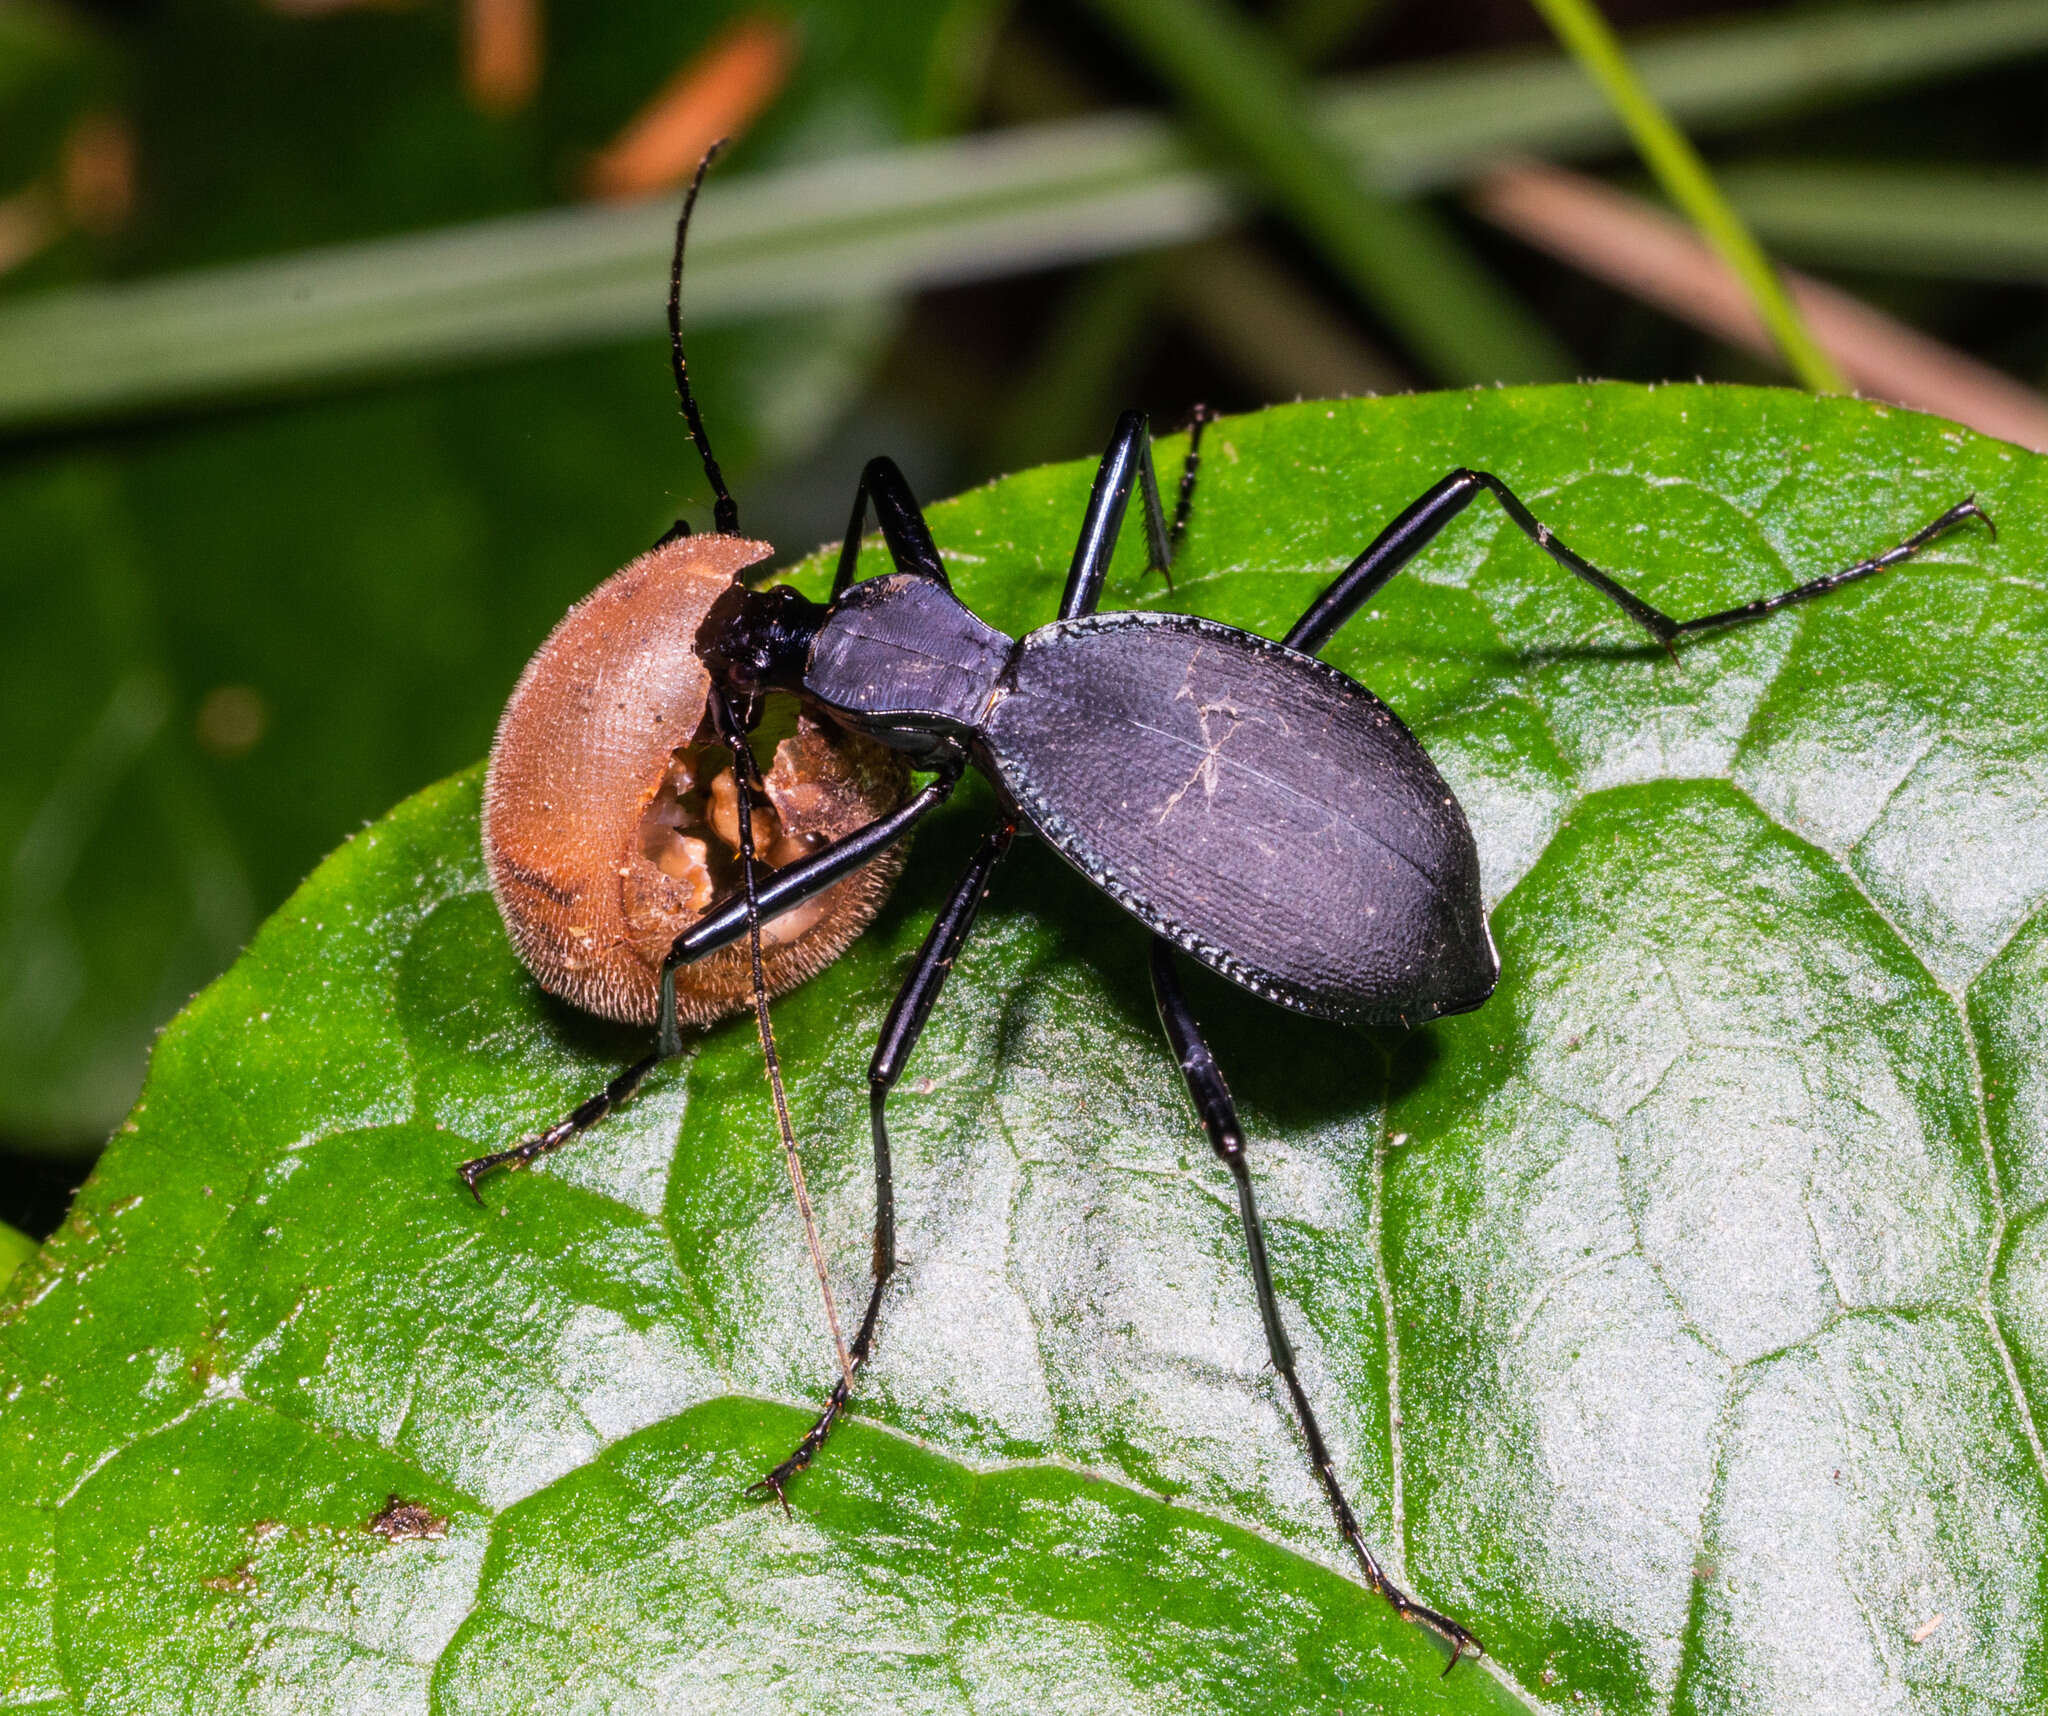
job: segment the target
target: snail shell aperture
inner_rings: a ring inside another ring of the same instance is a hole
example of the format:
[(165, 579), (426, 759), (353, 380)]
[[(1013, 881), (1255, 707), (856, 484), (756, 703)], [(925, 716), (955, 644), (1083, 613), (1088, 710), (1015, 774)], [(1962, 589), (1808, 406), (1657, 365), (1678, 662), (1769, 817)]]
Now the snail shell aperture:
[[(737, 536), (705, 535), (670, 540), (631, 562), (570, 610), (525, 668), (506, 707), (493, 744), (483, 797), (483, 847), (492, 889), (515, 948), (544, 989), (584, 1010), (618, 1022), (651, 1025), (657, 1018), (660, 965), (674, 941), (713, 901), (740, 886), (737, 802), (727, 751), (709, 735), (707, 671), (694, 650), (698, 630), (713, 602), (773, 549)], [(910, 787), (901, 757), (816, 715), (783, 709), (764, 722), (764, 733), (787, 729), (764, 768), (767, 804), (754, 806), (756, 857), (770, 868), (814, 851), (900, 806)], [(770, 994), (782, 993), (827, 966), (863, 931), (887, 896), (906, 856), (900, 843), (792, 913), (762, 925), (764, 975)], [(752, 1000), (751, 955), (744, 939), (678, 971), (678, 1017), (701, 1025), (745, 1008)]]

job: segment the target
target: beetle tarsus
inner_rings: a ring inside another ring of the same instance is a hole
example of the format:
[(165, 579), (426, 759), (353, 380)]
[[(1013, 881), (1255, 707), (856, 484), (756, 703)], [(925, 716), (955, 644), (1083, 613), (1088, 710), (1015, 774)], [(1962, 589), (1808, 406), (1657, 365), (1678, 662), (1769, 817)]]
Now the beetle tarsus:
[(1452, 1618), (1416, 1600), (1389, 1578), (1366, 1547), (1347, 1511), (1343, 1534), (1353, 1550), (1370, 1585), (1404, 1621), (1426, 1628), (1452, 1647), (1452, 1654), (1443, 1672), (1447, 1676), (1461, 1658), (1482, 1658), (1486, 1653), (1484, 1645), (1471, 1630)]
[(1922, 549), (1973, 518), (1983, 522), (1995, 542), (1996, 525), (1971, 494), (1955, 504), (1889, 550), (1791, 588), (1735, 607), (1682, 622), (1676, 627), (1677, 633), (1694, 633), (1754, 619), (1831, 592), (1842, 586), (1885, 571), (1913, 557)]
[(484, 1175), (501, 1166), (515, 1172), (528, 1166), (533, 1160), (569, 1142), (634, 1096), (649, 1073), (666, 1057), (658, 1051), (633, 1064), (609, 1081), (602, 1091), (577, 1106), (561, 1121), (541, 1132), (529, 1135), (510, 1148), (464, 1162), (458, 1171), (475, 1200), (482, 1204), (478, 1183)]
[[(1207, 426), (1220, 415), (1204, 403), (1197, 402), (1192, 409), (1188, 430), (1189, 442), (1178, 487), (1174, 512), (1167, 534), (1170, 553), (1177, 554), (1189, 521), (1201, 459), (1200, 448)], [(1159, 568), (1166, 578), (1169, 591), (1174, 587), (1170, 563)]]
[[(835, 1426), (850, 1395), (846, 1380), (843, 1376), (834, 1386), (825, 1407), (788, 1457), (748, 1488), (747, 1494), (774, 1494), (788, 1512), (786, 1488), (789, 1481), (808, 1468)], [(870, 1314), (852, 1350), (852, 1362), (856, 1369), (865, 1361), (868, 1343), (872, 1336), (873, 1320), (871, 1305)]]

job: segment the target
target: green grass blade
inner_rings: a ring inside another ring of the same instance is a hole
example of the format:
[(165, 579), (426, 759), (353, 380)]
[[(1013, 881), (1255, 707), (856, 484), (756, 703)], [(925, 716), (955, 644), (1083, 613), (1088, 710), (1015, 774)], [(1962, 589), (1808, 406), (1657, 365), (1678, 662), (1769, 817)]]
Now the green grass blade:
[(1746, 165), (1721, 174), (1722, 188), (1759, 234), (1784, 251), (1813, 261), (1904, 275), (2031, 283), (2048, 282), (2048, 177), (2036, 174), (1939, 168), (1791, 163)]
[[(0, 427), (94, 420), (177, 403), (295, 388), (372, 373), (598, 343), (656, 332), (673, 212), (666, 205), (558, 210), (127, 285), (75, 289), (0, 305)], [(1161, 247), (1211, 235), (1237, 218), (1237, 201), (1165, 121), (1137, 115), (1104, 115), (713, 184), (693, 239), (689, 315), (696, 326)], [(1671, 32), (1631, 50), (1646, 86), (1694, 131), (1725, 129), (2048, 50), (2048, 0), (1967, 0), (1961, 4), (1915, 4)], [(1562, 158), (1611, 149), (1624, 135), (1611, 109), (1569, 59), (1546, 52), (1467, 58), (1318, 87), (1324, 128), (1390, 196), (1456, 184), (1481, 163), (1515, 149)]]
[(1846, 392), (1847, 381), (1807, 328), (1764, 253), (1715, 182), (1712, 173), (1683, 131), (1670, 119), (1634, 69), (1611, 25), (1591, 0), (1533, 0), (1536, 7), (1623, 119), (1640, 154), (1668, 195), (1690, 219), (1742, 283), (1795, 375), (1812, 391)]
[(1387, 12), (1390, 0), (1287, 0), (1269, 14), (1270, 25), (1283, 46), (1298, 64), (1312, 67), (1330, 58), (1363, 32), (1368, 24)]
[(1468, 384), (1528, 377), (1561, 378), (1572, 370), (1569, 355), (1432, 213), (1396, 202), (1372, 190), (1352, 159), (1317, 126), (1307, 88), (1269, 37), (1215, 0), (1093, 0), (1094, 10), (1122, 34), (1172, 89), (1186, 110), (1216, 136), (1367, 304), (1381, 315), (1435, 375)]

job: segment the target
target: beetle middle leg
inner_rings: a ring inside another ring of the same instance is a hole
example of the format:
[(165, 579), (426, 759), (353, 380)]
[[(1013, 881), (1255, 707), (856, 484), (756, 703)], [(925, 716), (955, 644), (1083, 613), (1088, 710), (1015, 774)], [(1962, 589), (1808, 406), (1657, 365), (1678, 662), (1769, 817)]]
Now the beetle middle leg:
[(1096, 474), (1061, 601), (1059, 618), (1070, 619), (1094, 612), (1106, 579), (1135, 479), (1140, 489), (1146, 525), (1148, 570), (1162, 573), (1171, 587), (1171, 563), (1188, 522), (1200, 460), (1200, 444), (1211, 413), (1199, 406), (1192, 421), (1172, 521), (1167, 520), (1160, 497), (1147, 416), (1133, 409), (1120, 415)]
[[(859, 1330), (848, 1351), (855, 1372), (870, 1358), (884, 1292), (896, 1263), (891, 1153), (886, 1125), (886, 1104), (975, 922), (995, 867), (1007, 852), (1017, 831), (1014, 822), (1000, 822), (986, 837), (930, 929), (882, 1027), (868, 1073), (876, 1185), (876, 1203), (871, 1292)], [(835, 1426), (850, 1394), (847, 1376), (836, 1380), (824, 1408), (791, 1455), (750, 1488), (752, 1493), (773, 1494), (787, 1507), (785, 1484), (808, 1466)]]
[(1170, 945), (1156, 936), (1152, 942), (1150, 968), (1152, 985), (1161, 1020), (1202, 1125), (1215, 1152), (1232, 1175), (1259, 1310), (1272, 1363), (1286, 1389), (1305, 1440), (1313, 1468), (1330, 1505), (1339, 1533), (1352, 1551), (1369, 1585), (1404, 1618), (1430, 1628), (1453, 1647), (1446, 1673), (1461, 1657), (1484, 1655), (1483, 1645), (1465, 1626), (1413, 1599), (1389, 1577), (1366, 1542), (1346, 1496), (1296, 1368), (1295, 1354), (1280, 1315), (1246, 1157), (1242, 1126), (1225, 1080), (1181, 990)]

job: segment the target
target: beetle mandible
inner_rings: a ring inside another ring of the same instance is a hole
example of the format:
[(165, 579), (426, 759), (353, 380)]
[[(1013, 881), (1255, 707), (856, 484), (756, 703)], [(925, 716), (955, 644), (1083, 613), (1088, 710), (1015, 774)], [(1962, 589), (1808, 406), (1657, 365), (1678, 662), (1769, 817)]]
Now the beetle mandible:
[[(1133, 488), (1141, 499), (1148, 568), (1167, 575), (1190, 512), (1205, 414), (1196, 415), (1171, 521), (1162, 504), (1145, 415), (1120, 417), (1095, 476), (1055, 621), (1018, 639), (993, 630), (958, 601), (918, 504), (897, 465), (879, 455), (861, 473), (829, 600), (817, 604), (789, 587), (748, 588), (737, 574), (767, 551), (737, 536), (737, 515), (690, 392), (680, 339), (680, 262), (702, 166), (678, 220), (669, 310), (677, 390), (716, 502), (716, 535), (692, 539), (723, 585), (693, 610), (694, 633), (670, 642), (701, 671), (709, 739), (729, 747), (740, 843), (746, 849), (761, 781), (746, 746), (771, 693), (792, 694), (867, 787), (868, 816), (772, 871), (704, 904), (659, 959), (656, 1048), (553, 1127), (462, 1167), (471, 1190), (495, 1166), (522, 1167), (596, 1123), (682, 1046), (678, 977), (887, 858), (973, 767), (993, 786), (999, 813), (930, 929), (884, 1022), (868, 1073), (876, 1194), (872, 1285), (847, 1363), (810, 1431), (755, 1488), (777, 1496), (813, 1459), (843, 1412), (854, 1372), (869, 1359), (896, 1251), (887, 1103), (980, 910), (994, 871), (1019, 834), (1035, 835), (1152, 932), (1150, 979), (1161, 1020), (1203, 1130), (1232, 1179), (1264, 1336), (1337, 1526), (1371, 1589), (1451, 1645), (1451, 1664), (1484, 1651), (1474, 1633), (1396, 1586), (1366, 1542), (1338, 1479), (1281, 1320), (1237, 1110), (1176, 974), (1183, 955), (1290, 1012), (1362, 1026), (1411, 1026), (1481, 1005), (1500, 971), (1482, 903), (1477, 850), (1462, 808), (1425, 751), (1383, 701), (1317, 656), (1325, 644), (1474, 499), (1486, 493), (1554, 563), (1596, 589), (1669, 653), (1681, 637), (1762, 617), (1892, 567), (1983, 510), (1967, 496), (1888, 551), (1736, 607), (1677, 622), (1569, 548), (1495, 475), (1454, 469), (1384, 528), (1277, 642), (1204, 619), (1168, 613), (1097, 611)], [(857, 577), (870, 505), (894, 570)], [(863, 892), (857, 919), (809, 969), (824, 965), (873, 916), (886, 880)], [(868, 742), (933, 778), (918, 791), (857, 748)]]

